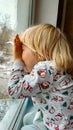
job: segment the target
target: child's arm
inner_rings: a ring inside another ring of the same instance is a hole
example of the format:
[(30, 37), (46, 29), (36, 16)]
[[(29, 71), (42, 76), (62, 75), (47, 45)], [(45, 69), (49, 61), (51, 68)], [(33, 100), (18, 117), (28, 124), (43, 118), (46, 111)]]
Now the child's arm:
[(46, 68), (44, 63), (40, 62), (36, 65), (34, 67), (31, 73), (26, 75), (25, 74), (23, 71), (24, 66), (22, 62), (16, 62), (16, 64), (15, 62), (12, 70), (10, 79), (8, 85), (8, 92), (11, 97), (16, 98), (22, 98), (32, 96), (36, 96), (38, 94), (42, 93), (42, 89), (44, 93), (44, 89), (50, 88), (49, 87), (52, 82), (52, 76), (50, 76)]

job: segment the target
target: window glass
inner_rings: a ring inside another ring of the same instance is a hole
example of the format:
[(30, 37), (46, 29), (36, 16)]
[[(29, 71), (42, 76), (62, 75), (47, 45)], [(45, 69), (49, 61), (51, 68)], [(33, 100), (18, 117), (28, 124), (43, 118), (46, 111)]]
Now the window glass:
[(5, 26), (14, 30), (16, 28), (17, 18), (17, 0), (0, 0), (0, 27), (1, 29), (4, 25)]
[(10, 74), (10, 70), (13, 63), (13, 39), (16, 33), (20, 33), (26, 29), (29, 25), (31, 21), (30, 19), (31, 13), (32, 7), (31, 9), (32, 0), (0, 0), (0, 130), (9, 130), (14, 128), (15, 129), (20, 130), (22, 119), (22, 118), (24, 114), (24, 108), (26, 108), (27, 104), (25, 106), (24, 101), (26, 99), (9, 99), (8, 93), (7, 90), (8, 82)]
[(2, 98), (6, 98), (8, 97), (7, 90), (7, 85), (9, 77), (10, 71), (11, 66), (13, 61), (13, 39), (15, 34), (17, 33), (21, 33), (21, 31), (25, 30), (29, 25), (29, 14), (30, 14), (29, 12), (31, 7), (29, 6), (32, 0), (0, 0), (0, 99)]

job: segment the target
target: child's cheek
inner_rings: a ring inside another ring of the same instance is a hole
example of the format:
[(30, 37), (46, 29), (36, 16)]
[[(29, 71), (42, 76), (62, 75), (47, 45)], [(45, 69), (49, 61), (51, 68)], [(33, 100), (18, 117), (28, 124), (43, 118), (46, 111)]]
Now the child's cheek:
[(22, 59), (24, 62), (25, 57), (24, 59), (24, 52), (22, 52)]

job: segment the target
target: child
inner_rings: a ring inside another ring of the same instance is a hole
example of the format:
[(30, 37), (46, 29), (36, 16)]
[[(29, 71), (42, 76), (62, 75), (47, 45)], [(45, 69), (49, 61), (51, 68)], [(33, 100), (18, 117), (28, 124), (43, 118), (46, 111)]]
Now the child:
[[(8, 86), (8, 90), (9, 94), (12, 98), (19, 98), (32, 97), (33, 103), (40, 109), (35, 116), (32, 122), (32, 124), (29, 123), (22, 128), (22, 130), (57, 130), (73, 130), (73, 76), (73, 52), (72, 48), (65, 37), (60, 30), (52, 25), (48, 24), (40, 24), (42, 25), (37, 25), (29, 28), (19, 36), (17, 34), (14, 40), (14, 62)], [(31, 121), (31, 114), (28, 113), (28, 119), (30, 118)], [(41, 120), (37, 118), (40, 116)]]

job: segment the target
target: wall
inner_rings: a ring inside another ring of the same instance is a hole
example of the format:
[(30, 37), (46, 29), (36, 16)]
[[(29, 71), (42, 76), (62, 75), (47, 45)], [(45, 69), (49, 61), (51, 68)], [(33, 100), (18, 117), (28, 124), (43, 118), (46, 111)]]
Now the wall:
[(73, 47), (73, 0), (67, 0), (66, 11), (65, 19), (64, 26), (64, 31), (67, 36), (68, 39), (72, 45)]
[(34, 9), (35, 13), (34, 14), (34, 24), (45, 23), (50, 23), (56, 26), (57, 19), (58, 7), (59, 0), (35, 0), (35, 5)]

